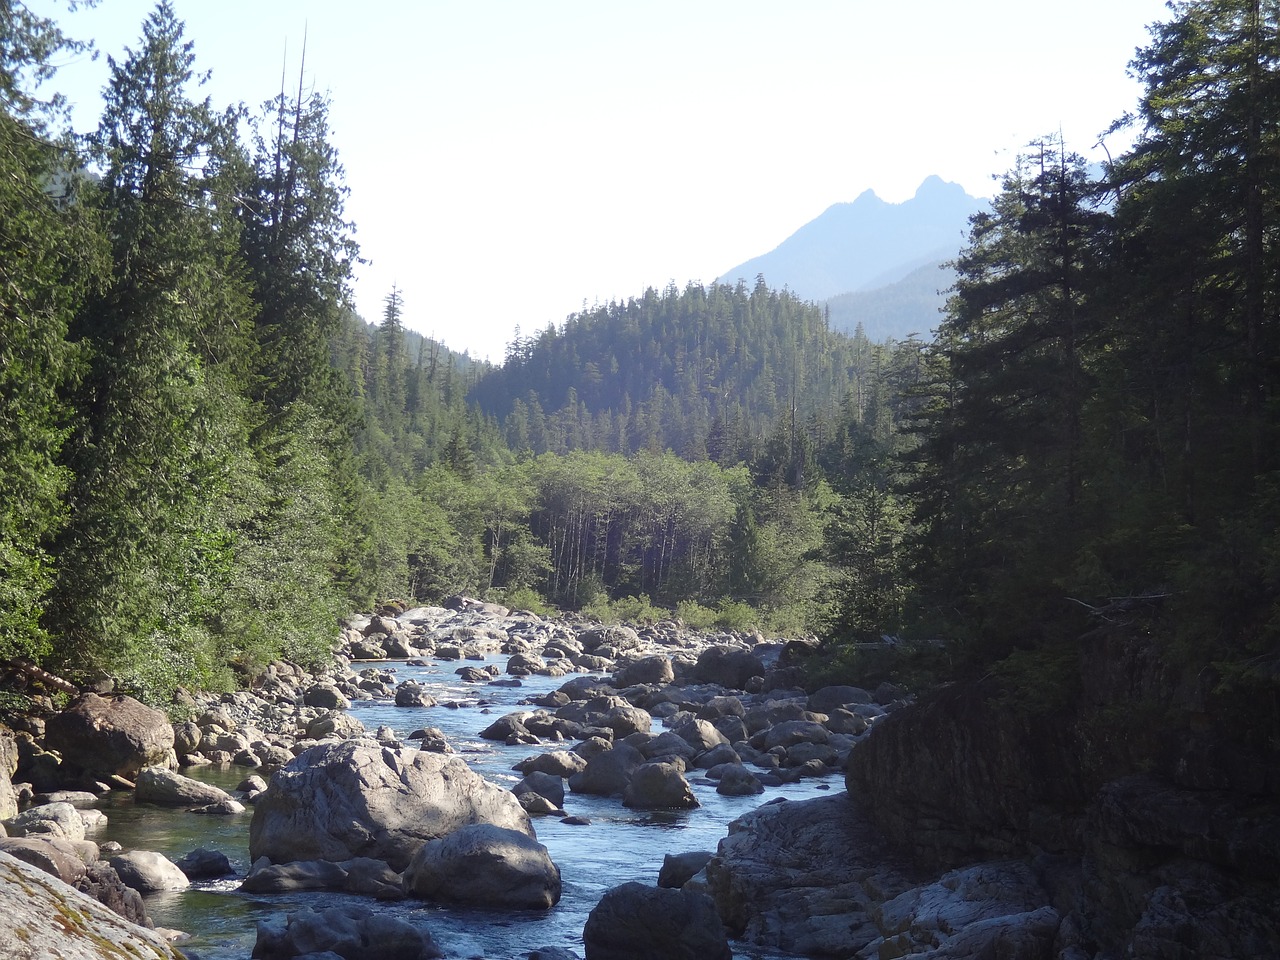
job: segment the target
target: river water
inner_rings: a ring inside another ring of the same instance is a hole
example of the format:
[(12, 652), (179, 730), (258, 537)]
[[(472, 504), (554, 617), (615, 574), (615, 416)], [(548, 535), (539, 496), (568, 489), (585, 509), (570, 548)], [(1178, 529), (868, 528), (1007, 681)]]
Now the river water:
[[(633, 879), (654, 885), (665, 854), (714, 849), (732, 820), (770, 799), (807, 799), (844, 787), (838, 775), (771, 788), (753, 797), (723, 797), (691, 771), (688, 775), (701, 807), (687, 811), (634, 811), (622, 806), (621, 800), (566, 792), (565, 812), (590, 819), (589, 826), (564, 825), (555, 817), (533, 818), (537, 835), (562, 873), (562, 900), (548, 912), (450, 908), (417, 900), (382, 903), (371, 899), (331, 893), (245, 894), (238, 891), (238, 880), (196, 884), (191, 890), (149, 895), (146, 906), (157, 925), (187, 931), (192, 938), (177, 944), (192, 960), (248, 960), (256, 938), (256, 922), (302, 908), (316, 909), (351, 902), (425, 926), (449, 958), (524, 959), (531, 950), (546, 946), (566, 947), (583, 956), (582, 930), (589, 913), (607, 889)], [(520, 700), (558, 688), (566, 678), (527, 677), (520, 688), (460, 683), (451, 662), (417, 668), (391, 662), (372, 666), (395, 669), (397, 680), (418, 679), (441, 703), (456, 702), (457, 707), (400, 708), (383, 701), (357, 701), (350, 711), (371, 731), (386, 724), (401, 738), (423, 726), (443, 729), (454, 749), (488, 780), (510, 788), (522, 776), (511, 769), (517, 761), (557, 746), (510, 746), (480, 739), (478, 734), (497, 717), (522, 707)], [(127, 794), (101, 804), (110, 821), (92, 839), (118, 841), (125, 847), (158, 851), (176, 860), (199, 846), (223, 851), (242, 876), (248, 871), (248, 834), (251, 811), (236, 817), (209, 817), (133, 803)], [(241, 768), (200, 768), (183, 772), (231, 790), (252, 771)], [(732, 944), (735, 957), (774, 960), (787, 956)], [(504, 668), (506, 656), (488, 660)]]

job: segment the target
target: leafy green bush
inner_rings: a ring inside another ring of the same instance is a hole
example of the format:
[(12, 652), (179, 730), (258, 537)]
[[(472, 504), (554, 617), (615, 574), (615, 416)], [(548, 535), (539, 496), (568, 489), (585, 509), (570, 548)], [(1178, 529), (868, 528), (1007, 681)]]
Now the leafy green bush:
[(708, 630), (716, 625), (718, 614), (716, 610), (702, 605), (694, 601), (682, 600), (677, 605), (674, 615), (690, 629), (698, 631)]
[(590, 603), (583, 606), (580, 612), (587, 616), (593, 617), (606, 624), (627, 623), (649, 624), (670, 617), (670, 611), (654, 606), (648, 596), (643, 594), (638, 597), (624, 597), (610, 601), (605, 593), (597, 593)]
[(543, 617), (554, 616), (557, 612), (556, 608), (547, 603), (538, 592), (527, 586), (492, 591), (493, 599), (514, 610), (526, 610)]

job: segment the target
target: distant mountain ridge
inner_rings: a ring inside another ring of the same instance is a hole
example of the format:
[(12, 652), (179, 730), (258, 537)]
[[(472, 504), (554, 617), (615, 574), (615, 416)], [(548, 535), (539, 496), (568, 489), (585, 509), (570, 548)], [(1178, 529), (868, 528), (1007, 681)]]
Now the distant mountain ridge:
[(729, 283), (762, 275), (771, 287), (785, 287), (803, 299), (829, 303), (833, 328), (851, 332), (860, 322), (872, 338), (903, 337), (912, 332), (925, 336), (937, 325), (937, 313), (944, 300), (941, 291), (951, 284), (951, 276), (939, 267), (956, 256), (967, 238), (969, 218), (988, 207), (988, 200), (969, 196), (961, 186), (932, 175), (924, 180), (911, 199), (895, 205), (882, 200), (870, 189), (851, 202), (834, 204), (768, 253), (748, 260), (723, 274), (718, 280)]

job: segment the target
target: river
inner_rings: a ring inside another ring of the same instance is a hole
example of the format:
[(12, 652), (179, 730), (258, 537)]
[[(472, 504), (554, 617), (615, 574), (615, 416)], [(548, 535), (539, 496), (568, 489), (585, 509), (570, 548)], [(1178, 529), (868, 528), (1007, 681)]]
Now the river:
[[(192, 938), (177, 944), (193, 960), (248, 960), (256, 937), (256, 921), (301, 908), (315, 909), (351, 901), (425, 925), (448, 957), (523, 960), (531, 950), (546, 946), (566, 947), (582, 956), (582, 930), (590, 911), (607, 889), (631, 880), (654, 884), (665, 854), (714, 849), (733, 819), (775, 798), (804, 799), (844, 788), (838, 774), (767, 789), (763, 795), (724, 798), (690, 772), (689, 777), (701, 807), (687, 811), (634, 811), (622, 806), (621, 800), (566, 792), (564, 807), (569, 814), (589, 818), (590, 825), (570, 826), (553, 817), (534, 818), (536, 833), (561, 871), (563, 890), (561, 902), (547, 912), (464, 909), (411, 900), (385, 903), (348, 895), (316, 892), (270, 895), (240, 893), (237, 880), (197, 884), (187, 891), (149, 895), (146, 905), (157, 925), (187, 931)], [(386, 724), (401, 738), (419, 727), (437, 726), (474, 769), (494, 783), (510, 787), (521, 778), (511, 767), (519, 760), (557, 746), (510, 746), (480, 739), (478, 733), (500, 715), (523, 708), (518, 701), (558, 688), (566, 678), (526, 677), (521, 688), (463, 684), (453, 672), (458, 664), (444, 662), (418, 668), (399, 663), (356, 665), (396, 669), (397, 680), (416, 679), (442, 704), (455, 701), (458, 707), (399, 708), (386, 701), (357, 701), (350, 711), (371, 731)], [(134, 803), (124, 793), (100, 804), (110, 821), (91, 839), (117, 841), (127, 848), (155, 850), (175, 860), (199, 846), (223, 851), (242, 876), (248, 871), (248, 836), (251, 811), (236, 817), (210, 817)], [(198, 767), (184, 773), (231, 790), (252, 771), (246, 769)], [(787, 956), (733, 944), (735, 957), (774, 960)], [(505, 668), (505, 655), (487, 660)]]

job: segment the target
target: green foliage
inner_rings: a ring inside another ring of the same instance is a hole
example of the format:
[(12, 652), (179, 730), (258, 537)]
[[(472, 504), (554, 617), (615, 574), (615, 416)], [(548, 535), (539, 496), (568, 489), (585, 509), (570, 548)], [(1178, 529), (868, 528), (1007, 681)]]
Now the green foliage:
[(488, 595), (489, 599), (493, 600), (502, 604), (513, 610), (520, 610), (532, 612), (542, 617), (551, 617), (556, 615), (557, 609), (551, 606), (534, 590), (526, 586), (519, 586), (511, 588), (495, 590)]
[(581, 607), (580, 613), (608, 624), (652, 624), (670, 617), (670, 611), (654, 606), (647, 595), (621, 597), (611, 600), (604, 593), (597, 593), (590, 601)]

